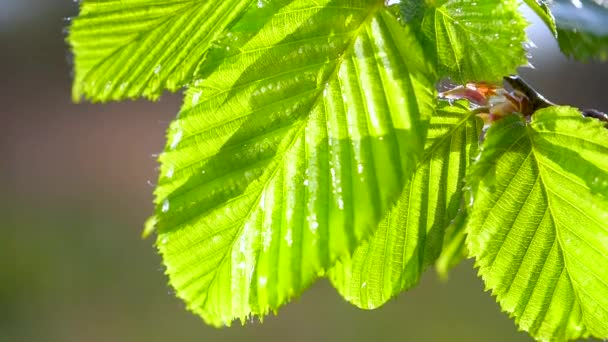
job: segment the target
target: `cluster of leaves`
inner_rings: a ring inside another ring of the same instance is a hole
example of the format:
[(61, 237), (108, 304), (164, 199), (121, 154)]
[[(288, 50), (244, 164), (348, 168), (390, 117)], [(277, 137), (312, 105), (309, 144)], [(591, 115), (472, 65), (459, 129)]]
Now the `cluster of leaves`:
[[(458, 82), (499, 80), (526, 63), (524, 22), (516, 0), (224, 0), (85, 0), (68, 38), (75, 55), (74, 98), (102, 101), (142, 97), (157, 99), (163, 90), (187, 89), (182, 109), (170, 126), (155, 195), (156, 210), (145, 231), (158, 231), (157, 244), (176, 294), (209, 324), (220, 326), (253, 315), (263, 317), (306, 289), (316, 279), (327, 275), (343, 298), (364, 309), (377, 308), (399, 293), (417, 284), (423, 271), (435, 264), (443, 275), (466, 256), (475, 257), (480, 274), (505, 311), (535, 338), (563, 340), (589, 336), (608, 338), (608, 130), (598, 120), (583, 118), (575, 108), (552, 107), (536, 112), (529, 121), (515, 114), (491, 126), (480, 143), (482, 124), (464, 101), (449, 103), (437, 99), (435, 84), (446, 77)], [(606, 58), (606, 44), (595, 44), (593, 52), (571, 44), (582, 30), (569, 30), (553, 17), (545, 2), (527, 1), (558, 35), (563, 48), (582, 58)]]

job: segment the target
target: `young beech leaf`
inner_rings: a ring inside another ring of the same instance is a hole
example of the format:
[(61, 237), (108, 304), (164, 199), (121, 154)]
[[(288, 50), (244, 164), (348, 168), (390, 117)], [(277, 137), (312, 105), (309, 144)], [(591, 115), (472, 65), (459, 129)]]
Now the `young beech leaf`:
[(571, 1), (567, 0), (556, 0), (550, 2), (546, 0), (524, 0), (533, 9), (546, 24), (557, 38), (561, 49), (564, 54), (582, 61), (593, 60), (603, 61), (608, 60), (608, 18), (608, 3), (600, 1), (584, 0)]
[[(166, 150), (161, 156), (161, 176), (156, 192), (156, 226), (159, 233), (157, 243), (172, 285), (191, 310), (213, 325), (228, 325), (236, 318), (245, 319), (250, 315), (262, 316), (276, 309), (301, 292), (340, 258), (350, 254), (358, 244), (375, 230), (382, 216), (396, 200), (423, 150), (427, 123), (433, 111), (436, 95), (422, 48), (414, 35), (398, 21), (382, 0), (283, 0), (262, 28), (241, 44), (219, 45), (212, 54), (220, 58), (209, 64), (204, 77), (189, 88), (181, 114), (170, 126)], [(240, 21), (227, 35), (239, 38), (250, 26)], [(255, 20), (257, 11), (265, 10), (254, 5), (243, 17)]]
[(406, 21), (417, 27), (417, 31), (424, 39), (426, 48), (431, 51), (441, 76), (448, 76), (461, 83), (472, 81), (500, 81), (503, 76), (512, 74), (517, 67), (528, 64), (523, 45), (526, 39), (525, 31), (526, 23), (518, 9), (519, 0), (469, 0), (425, 1), (424, 11), (420, 9), (420, 1), (414, 0), (402, 1), (401, 8)]
[(583, 61), (593, 59), (604, 61), (608, 60), (608, 2), (587, 0), (574, 1), (556, 0), (551, 5), (551, 9), (556, 21), (557, 29), (557, 36), (561, 50), (567, 55)]
[(515, 114), (494, 124), (487, 133), (480, 159), (473, 165), (467, 181), (472, 188), (471, 194), (474, 205), (470, 208), (467, 230), (467, 248), (475, 258), (479, 273), (504, 310), (514, 317), (518, 325), (539, 340), (568, 340), (591, 336), (608, 339), (608, 130), (603, 122), (589, 118), (583, 118), (578, 110), (567, 107), (551, 107), (537, 111), (529, 122)]
[(73, 97), (76, 102), (83, 96), (92, 101), (104, 101), (143, 97), (157, 99), (164, 89), (175, 91), (191, 81), (194, 72), (213, 42), (235, 18), (239, 17), (253, 0), (104, 0), (83, 0), (80, 5), (80, 15), (72, 22), (68, 39), (74, 53), (75, 75), (73, 86)]
[(545, 0), (523, 0), (539, 17), (547, 26), (553, 35), (557, 37), (557, 29), (554, 17), (550, 10), (548, 2)]
[(466, 169), (471, 157), (477, 154), (478, 137), (483, 123), (472, 114), (466, 103), (458, 103), (453, 106), (443, 103), (431, 120), (425, 151), (413, 174), (405, 184), (400, 200), (385, 216), (372, 238), (359, 246), (351, 258), (337, 263), (330, 273), (330, 278), (335, 287), (346, 300), (361, 308), (372, 309), (380, 306), (402, 291), (417, 284), (423, 271), (437, 259), (442, 247), (445, 229), (456, 216), (461, 206), (463, 183)]
[(608, 34), (604, 35), (597, 35), (590, 33), (581, 33), (580, 31), (572, 30), (564, 30), (558, 29), (558, 39), (561, 50), (566, 55), (582, 61), (596, 60), (603, 61), (608, 61)]

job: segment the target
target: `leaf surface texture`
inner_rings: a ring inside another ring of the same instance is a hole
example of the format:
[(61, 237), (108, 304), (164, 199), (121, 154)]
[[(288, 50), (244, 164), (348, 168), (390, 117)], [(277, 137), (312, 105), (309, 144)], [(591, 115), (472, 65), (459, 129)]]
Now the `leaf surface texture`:
[(341, 261), (331, 270), (330, 277), (333, 284), (345, 299), (361, 308), (372, 309), (380, 306), (402, 291), (410, 288), (417, 284), (423, 271), (436, 260), (442, 249), (445, 230), (456, 216), (461, 206), (463, 181), (470, 158), (477, 154), (478, 138), (482, 124), (468, 108), (466, 102), (452, 106), (444, 102), (431, 120), (425, 151), (414, 172), (405, 185), (399, 201), (385, 216), (371, 239), (362, 243), (355, 251), (352, 258)]
[(455, 81), (461, 83), (472, 81), (501, 81), (503, 76), (514, 73), (517, 67), (527, 64), (527, 61), (523, 44), (526, 40), (525, 31), (527, 24), (518, 10), (519, 2), (514, 0), (497, 1), (493, 0), (480, 0), (476, 1), (466, 0), (430, 1), (403, 0), (400, 5), (405, 21), (417, 28), (418, 33), (426, 43), (425, 45), (431, 53), (440, 77), (450, 77)]
[(164, 89), (174, 91), (189, 83), (213, 41), (219, 38), (229, 24), (241, 15), (252, 1), (244, 0), (83, 0), (80, 6), (80, 14), (71, 25), (68, 39), (74, 53), (75, 77), (73, 84), (73, 98), (77, 101), (83, 97), (95, 101), (104, 101), (143, 97), (157, 99)]
[(567, 107), (552, 107), (537, 112), (530, 123), (515, 115), (504, 119), (489, 130), (480, 159), (473, 167), (468, 180), (472, 188), (474, 203), (469, 213), (467, 246), (479, 269), (479, 273), (504, 310), (514, 317), (519, 326), (539, 340), (570, 340), (590, 336), (608, 338), (608, 198), (608, 130), (597, 120), (583, 118), (578, 110)]
[(263, 27), (253, 30), (246, 21), (237, 23), (227, 35), (230, 39), (209, 52), (215, 58), (202, 71), (203, 77), (190, 88), (178, 119), (171, 124), (166, 151), (161, 156), (161, 178), (156, 192), (158, 243), (172, 285), (192, 310), (214, 325), (228, 325), (235, 318), (245, 319), (250, 315), (265, 315), (299, 294), (339, 258), (351, 253), (358, 244), (375, 230), (382, 216), (394, 202), (423, 150), (427, 126), (435, 101), (431, 69), (415, 36), (399, 23), (383, 1), (357, 0), (310, 1), (275, 1), (272, 14), (265, 8), (252, 7), (243, 18), (268, 17)]

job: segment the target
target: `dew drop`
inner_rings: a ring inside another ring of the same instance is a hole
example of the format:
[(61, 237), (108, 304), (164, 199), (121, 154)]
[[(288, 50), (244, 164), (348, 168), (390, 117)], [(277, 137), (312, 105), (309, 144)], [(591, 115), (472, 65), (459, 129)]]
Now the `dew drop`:
[(162, 205), (162, 208), (161, 209), (163, 213), (164, 213), (168, 212), (170, 208), (170, 204), (168, 199), (165, 199)]
[(316, 233), (317, 228), (318, 230), (319, 224), (316, 220), (315, 220), (310, 223), (310, 228), (313, 233)]
[(363, 173), (364, 169), (364, 167), (362, 163), (359, 163), (357, 166), (358, 173), (361, 174)]
[(166, 173), (166, 177), (169, 179), (173, 178), (174, 174), (174, 168), (170, 168)]
[(181, 140), (183, 135), (183, 131), (178, 131), (173, 137), (170, 148), (173, 150), (174, 149), (177, 147)]
[(266, 191), (263, 191), (261, 195), (261, 197), (259, 203), (260, 208), (262, 208), (262, 211), (265, 207), (265, 199)]
[(200, 99), (201, 93), (199, 92), (197, 92), (193, 94), (192, 98), (191, 103), (193, 106), (197, 104), (198, 104), (198, 103)]
[(288, 246), (291, 247), (293, 243), (292, 234), (292, 233), (291, 229), (288, 229), (286, 233), (285, 238), (284, 238)]

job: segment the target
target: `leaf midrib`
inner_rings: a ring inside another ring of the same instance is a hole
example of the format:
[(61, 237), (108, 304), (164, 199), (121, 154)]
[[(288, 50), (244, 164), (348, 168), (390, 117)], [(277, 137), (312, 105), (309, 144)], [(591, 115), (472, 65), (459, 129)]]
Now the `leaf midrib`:
[(443, 145), (448, 138), (451, 139), (457, 131), (471, 119), (476, 114), (471, 111), (461, 119), (461, 120), (454, 124), (452, 126), (449, 131), (439, 137), (439, 140), (435, 142), (427, 149), (425, 151), (420, 160), (416, 165), (415, 170), (417, 170), (429, 161), (429, 160), (440, 146)]

